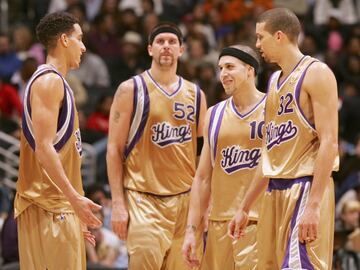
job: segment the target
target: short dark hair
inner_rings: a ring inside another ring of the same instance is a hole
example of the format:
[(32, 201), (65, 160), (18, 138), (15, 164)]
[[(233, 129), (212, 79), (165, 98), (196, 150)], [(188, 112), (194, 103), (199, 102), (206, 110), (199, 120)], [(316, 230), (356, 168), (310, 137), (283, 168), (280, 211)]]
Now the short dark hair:
[(60, 35), (64, 33), (69, 34), (74, 30), (74, 24), (79, 23), (77, 19), (72, 15), (66, 12), (56, 12), (47, 15), (41, 19), (39, 23), (36, 28), (36, 32), (38, 40), (44, 45), (46, 49), (50, 49), (56, 46), (56, 42)]
[(266, 11), (260, 15), (258, 19), (257, 18), (257, 23), (265, 22), (265, 30), (272, 34), (273, 34), (277, 31), (281, 31), (285, 33), (291, 42), (296, 43), (301, 30), (301, 26), (299, 20), (295, 14), (290, 10), (286, 8), (275, 8)]
[(156, 36), (161, 33), (167, 32), (175, 34), (178, 38), (180, 44), (182, 44), (183, 40), (183, 36), (181, 31), (177, 25), (171, 22), (161, 22), (152, 29), (148, 37), (148, 44), (151, 46)]

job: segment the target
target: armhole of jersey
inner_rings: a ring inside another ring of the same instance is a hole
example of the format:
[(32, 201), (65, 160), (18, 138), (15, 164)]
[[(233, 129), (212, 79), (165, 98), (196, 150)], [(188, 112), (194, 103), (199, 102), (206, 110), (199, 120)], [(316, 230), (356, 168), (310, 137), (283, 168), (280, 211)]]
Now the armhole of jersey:
[(281, 71), (279, 70), (277, 71), (276, 71), (270, 75), (270, 78), (269, 78), (266, 90), (266, 95), (268, 95), (271, 88), (274, 82), (275, 78), (279, 78), (278, 77)]
[(200, 115), (201, 109), (201, 91), (199, 86), (197, 85), (195, 85), (196, 97), (196, 104), (195, 102), (196, 106), (196, 128), (198, 128)]
[(149, 113), (150, 106), (150, 102), (146, 84), (144, 80), (141, 75), (136, 75), (138, 76), (133, 77), (134, 85), (134, 91), (133, 110), (129, 133), (126, 147), (125, 152), (125, 158), (127, 158), (131, 151), (135, 146), (140, 139), (145, 127)]
[(218, 136), (221, 124), (221, 123), (228, 99), (227, 99), (215, 105), (211, 112), (209, 123), (208, 134), (208, 138), (209, 142), (211, 159), (212, 165), (214, 167), (216, 157), (216, 153)]
[(74, 113), (73, 98), (69, 91), (65, 82), (62, 76), (55, 70), (51, 68), (47, 67), (36, 71), (33, 76), (30, 80), (28, 85), (26, 89), (23, 104), (23, 119), (22, 123), (23, 133), (25, 138), (33, 150), (35, 151), (36, 146), (33, 131), (33, 126), (31, 116), (31, 110), (30, 97), (31, 87), (35, 80), (46, 73), (52, 72), (60, 76), (63, 82), (64, 88), (64, 93), (63, 104), (59, 110), (59, 114), (57, 126), (57, 132), (53, 142), (54, 148), (58, 153), (70, 137), (73, 131), (74, 123)]
[(310, 122), (305, 115), (300, 106), (300, 95), (301, 89), (303, 82), (305, 76), (308, 69), (313, 63), (318, 62), (320, 62), (317, 60), (312, 60), (304, 70), (302, 74), (295, 87), (295, 103), (298, 109), (300, 116), (304, 122), (306, 124), (312, 129), (316, 132), (316, 128), (314, 124), (310, 123)]

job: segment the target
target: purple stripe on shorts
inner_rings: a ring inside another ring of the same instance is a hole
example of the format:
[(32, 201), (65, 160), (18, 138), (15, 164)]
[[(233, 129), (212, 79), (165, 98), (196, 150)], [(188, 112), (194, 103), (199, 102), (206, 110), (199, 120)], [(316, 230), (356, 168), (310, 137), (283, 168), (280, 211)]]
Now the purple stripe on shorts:
[[(291, 220), (289, 237), (288, 241), (284, 260), (281, 269), (290, 269), (289, 266), (289, 256), (291, 245), (290, 247), (291, 241), (291, 236), (293, 232), (299, 213), (300, 204), (303, 198), (304, 194), (304, 190), (306, 182), (308, 182), (312, 180), (312, 176), (306, 176), (308, 177), (303, 177), (298, 179), (306, 179), (298, 182), (296, 183), (301, 183), (301, 189), (299, 197), (296, 203), (296, 205)], [(315, 270), (309, 259), (306, 248), (306, 245), (301, 243), (298, 241), (299, 248), (300, 254), (301, 269), (311, 270)]]

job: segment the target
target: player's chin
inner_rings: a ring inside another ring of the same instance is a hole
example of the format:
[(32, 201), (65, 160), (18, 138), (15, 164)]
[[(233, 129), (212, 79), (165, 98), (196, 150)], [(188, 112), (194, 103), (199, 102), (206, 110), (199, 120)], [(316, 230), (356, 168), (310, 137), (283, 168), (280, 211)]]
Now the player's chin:
[(234, 90), (230, 87), (224, 87), (225, 93), (228, 95), (232, 95), (233, 91)]
[(70, 66), (70, 69), (76, 69), (80, 67), (80, 61), (75, 61), (77, 62), (73, 62)]

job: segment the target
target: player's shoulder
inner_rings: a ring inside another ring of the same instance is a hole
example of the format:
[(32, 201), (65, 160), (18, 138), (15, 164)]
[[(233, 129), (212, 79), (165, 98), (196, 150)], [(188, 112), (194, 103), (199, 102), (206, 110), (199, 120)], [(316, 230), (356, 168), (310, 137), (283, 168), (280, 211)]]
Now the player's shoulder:
[(117, 87), (116, 95), (123, 94), (133, 94), (135, 86), (135, 83), (133, 78), (131, 78), (129, 79), (124, 81), (119, 84), (118, 89)]
[(32, 96), (35, 92), (35, 94), (46, 95), (57, 95), (55, 94), (63, 95), (64, 91), (64, 83), (63, 78), (56, 73), (51, 71), (43, 74), (42, 74), (34, 80), (31, 86)]

